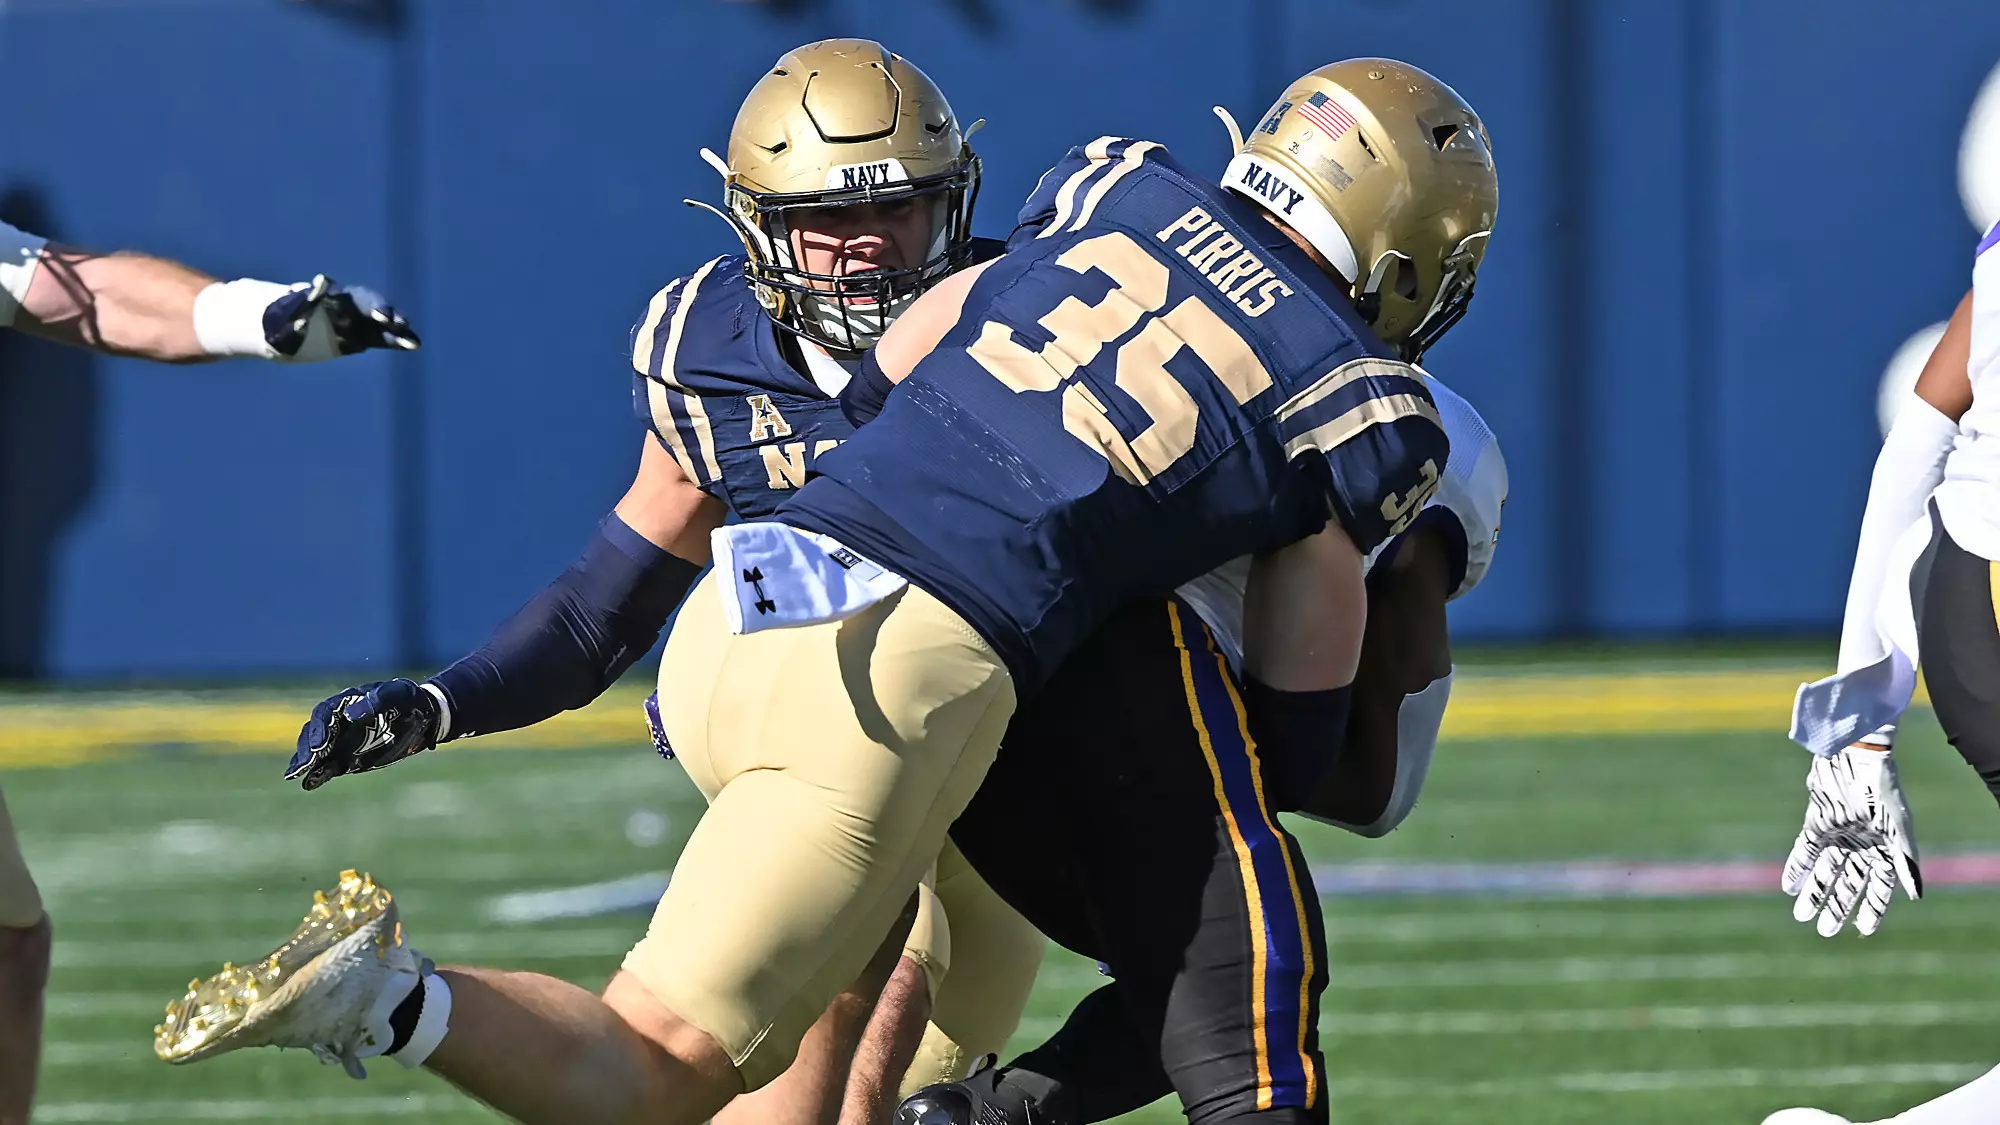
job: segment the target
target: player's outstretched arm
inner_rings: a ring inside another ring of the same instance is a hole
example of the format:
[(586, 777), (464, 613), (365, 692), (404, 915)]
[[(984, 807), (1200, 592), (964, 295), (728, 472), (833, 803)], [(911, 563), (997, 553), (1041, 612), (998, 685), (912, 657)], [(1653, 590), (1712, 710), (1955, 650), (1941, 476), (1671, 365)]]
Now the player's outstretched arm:
[(648, 433), (636, 480), (574, 564), (496, 630), (483, 646), (422, 684), (404, 678), (355, 686), (320, 702), (303, 728), (285, 776), (310, 790), (337, 776), (382, 768), (450, 739), (520, 728), (592, 702), (649, 649), (708, 558), (708, 534), (722, 522), (725, 506), (687, 480), (656, 438)]
[(1339, 755), (1347, 724), (1367, 613), (1363, 556), (1341, 524), (1331, 522), (1320, 533), (1253, 559), (1245, 597), (1243, 697), (1253, 733), (1275, 775), (1279, 810), (1295, 809), (1318, 788), (1325, 771)]
[[(1451, 540), (1433, 523), (1420, 519), (1386, 559), (1380, 560), (1369, 578), (1367, 618), (1345, 743), (1334, 765), (1300, 812), (1368, 836), (1384, 836), (1407, 815), (1423, 782), (1453, 670), (1446, 605), (1454, 584)], [(1403, 746), (1403, 730), (1410, 729), (1410, 746)]]
[(248, 278), (224, 283), (185, 265), (133, 252), (105, 253), (50, 243), (0, 225), (0, 286), (6, 287), (14, 327), (42, 337), (106, 353), (182, 363), (248, 355), (285, 362), (313, 362), (374, 348), (415, 349), (420, 342), (406, 321), (380, 297), (366, 289), (345, 289), (324, 276), (290, 286)]

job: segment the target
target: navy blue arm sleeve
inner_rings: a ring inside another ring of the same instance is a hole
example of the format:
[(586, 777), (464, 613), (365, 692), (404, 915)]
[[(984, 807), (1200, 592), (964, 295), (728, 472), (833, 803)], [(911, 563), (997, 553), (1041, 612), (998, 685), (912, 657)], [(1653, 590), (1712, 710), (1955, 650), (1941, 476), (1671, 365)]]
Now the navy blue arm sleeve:
[(1316, 792), (1338, 758), (1343, 744), (1353, 697), (1353, 685), (1313, 692), (1292, 692), (1275, 689), (1247, 675), (1242, 680), (1242, 698), (1252, 735), (1259, 747), (1277, 800), (1273, 804), (1280, 811), (1295, 811)]
[(859, 366), (839, 395), (840, 408), (850, 424), (858, 428), (872, 420), (879, 414), (895, 384), (891, 382), (881, 368), (873, 349), (863, 355)]
[(605, 518), (580, 558), (496, 630), (484, 646), (440, 672), (430, 681), (445, 693), (451, 709), (447, 739), (520, 728), (591, 702), (652, 647), (666, 621), (702, 569), (648, 542), (613, 513)]

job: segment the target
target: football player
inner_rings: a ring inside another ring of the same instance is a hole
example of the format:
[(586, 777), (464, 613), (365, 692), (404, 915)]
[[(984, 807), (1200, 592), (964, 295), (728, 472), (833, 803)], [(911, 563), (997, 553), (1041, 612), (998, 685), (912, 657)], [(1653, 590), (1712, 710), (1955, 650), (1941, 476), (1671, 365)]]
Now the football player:
[[(1226, 815), (1241, 810), (1215, 798), (1201, 743), (1227, 739), (1200, 710), (1199, 676), (1239, 692), (1245, 567), (1240, 561), (1182, 588), (1173, 609), (1134, 605), (1075, 652), (1034, 705), (1018, 717), (986, 782), (952, 832), (983, 875), (1057, 942), (1098, 961), (1111, 980), (1082, 1002), (1052, 1039), (999, 1069), (918, 1093), (896, 1119), (908, 1125), (973, 1125), (991, 1107), (994, 1125), (1076, 1125), (1116, 1117), (1178, 1090), (1193, 1120), (1224, 1119), (1229, 1090), (1251, 1103), (1305, 1103), (1307, 1090), (1283, 1082), (1287, 1063), (1322, 1087), (1322, 1062), (1307, 1036), (1292, 1033), (1311, 1062), (1276, 1058), (1274, 988), (1297, 989), (1301, 972), (1254, 943), (1272, 930), (1267, 892), (1291, 887), (1238, 879), (1245, 832)], [(1508, 483), (1499, 445), (1472, 407), (1432, 376), (1427, 381), (1451, 441), (1451, 456), (1437, 495), (1416, 522), (1369, 560), (1367, 622), (1344, 747), (1313, 793), (1289, 810), (1373, 839), (1394, 830), (1413, 810), (1428, 773), (1453, 677), (1445, 604), (1477, 586), (1491, 564)], [(1040, 832), (1008, 832), (1014, 811), (1032, 803), (1046, 819)], [(1172, 636), (1172, 621), (1202, 621), (1201, 651)], [(1307, 883), (1296, 906), (1318, 927), (1316, 903)], [(1176, 690), (1189, 699), (1183, 709), (1159, 706)], [(1147, 620), (1168, 630), (1143, 644)], [(1070, 783), (1052, 790), (1045, 781), (1053, 772)]]
[[(1958, 307), (1886, 437), (1874, 469), (1846, 608), (1837, 675), (1799, 689), (1792, 736), (1813, 752), (1804, 825), (1783, 870), (1783, 892), (1796, 896), (1794, 916), (1830, 938), (1851, 919), (1863, 935), (1876, 932), (1899, 884), (1912, 900), (1922, 892), (1917, 846), (1892, 754), (1897, 721), (1910, 702), (1919, 655), (1934, 712), (1948, 739), (1997, 799), (2000, 794), (2000, 573), (2000, 225), (1976, 248), (1972, 290)], [(1983, 1125), (1993, 1121), (2000, 1098), (2000, 1068), (1970, 1084), (1893, 1118), (1908, 1125)], [(1817, 1110), (1793, 1109), (1767, 1117), (1767, 1125), (1843, 1124), (1847, 1119)]]
[[(837, 399), (858, 359), (897, 314), (944, 274), (1002, 248), (969, 232), (981, 167), (943, 93), (917, 67), (874, 42), (830, 39), (789, 52), (762, 76), (739, 109), (725, 160), (703, 151), (724, 178), (724, 217), (744, 244), (744, 253), (716, 258), (659, 290), (633, 333), (634, 405), (649, 429), (637, 478), (580, 561), (471, 654), (420, 686), (408, 680), (362, 685), (322, 702), (301, 741), (296, 770), (310, 789), (340, 770), (381, 766), (445, 740), (516, 728), (593, 700), (647, 650), (708, 556), (708, 533), (728, 515), (767, 519), (824, 452), (852, 432)], [(880, 1120), (911, 1089), (966, 1073), (973, 1058), (1000, 1050), (1017, 1023), (1047, 943), (999, 900), (951, 848), (924, 888), (904, 956), (888, 959), (887, 1002), (870, 1011), (885, 982), (870, 972), (833, 1004), (788, 1075), (722, 1111), (718, 1122), (820, 1121), (823, 1101), (847, 1095), (855, 1119)], [(358, 737), (372, 723), (385, 733), (353, 761), (330, 760), (337, 726)], [(865, 1030), (859, 1065), (846, 1069)]]
[[(1300, 711), (1291, 693), (1272, 691), (1246, 653), (1258, 596), (1245, 558), (1183, 587), (1175, 600), (1129, 604), (1078, 649), (1016, 720), (984, 784), (951, 835), (1002, 896), (1059, 943), (1099, 961), (1112, 979), (1080, 1004), (1054, 1038), (1005, 1067), (920, 1093), (903, 1106), (898, 1120), (919, 1125), (1079, 1123), (1107, 1119), (1176, 1092), (1190, 1121), (1325, 1120), (1325, 1076), (1315, 1031), (1326, 960), (1317, 900), (1295, 842), (1271, 814), (1290, 810), (1377, 837), (1406, 817), (1423, 783), (1451, 680), (1444, 602), (1476, 584), (1489, 566), (1506, 492), (1505, 466), (1491, 433), (1465, 400), (1426, 377), (1452, 451), (1436, 496), (1413, 525), (1370, 557), (1367, 626), (1342, 750), (1331, 768), (1274, 757), (1298, 730), (1331, 720)], [(1290, 87), (1237, 149), (1223, 184), (1250, 203), (1319, 233), (1342, 260), (1359, 308), (1394, 261), (1425, 264), (1403, 283), (1421, 287), (1399, 318), (1375, 314), (1376, 331), (1412, 361), (1462, 312), (1472, 278), (1452, 275), (1491, 228), (1495, 206), (1491, 163), (1480, 122), (1454, 93), (1421, 72), (1386, 60), (1354, 60), (1315, 71)], [(1017, 829), (1023, 807), (1043, 812), (1035, 832)], [(1199, 264), (1204, 243), (1198, 231), (1186, 243)], [(1314, 196), (1310, 168), (1327, 170)]]
[[(1412, 356), (1462, 312), (1491, 221), (1492, 167), (1476, 117), (1428, 75), (1385, 62), (1361, 73), (1424, 94), (1419, 113), (1376, 122), (1363, 102), (1335, 106), (1368, 126), (1292, 136), (1316, 160), (1299, 168), (1268, 168), (1253, 189), (1288, 198), (1280, 217), (1185, 172), (1154, 143), (1101, 138), (1046, 175), (1006, 256), (933, 285), (871, 352), (891, 378), (915, 372), (878, 419), (824, 459), (773, 520), (728, 525), (711, 535), (718, 565), (685, 604), (663, 662), (659, 710), (670, 743), (712, 799), (649, 931), (601, 1000), (543, 977), (429, 968), (407, 945), (388, 896), (357, 875), (269, 962), (220, 975), (177, 1006), (159, 1045), (183, 1060), (250, 1045), (311, 1045), (356, 1067), (366, 1053), (413, 1057), (521, 1120), (698, 1120), (781, 1072), (832, 996), (869, 963), (992, 760), (1019, 692), (1033, 694), (1076, 646), (1125, 605), (1252, 554), (1245, 614), (1245, 693), (1265, 699), (1260, 762), (1235, 719), (1227, 767), (1262, 810), (1308, 801), (1343, 727), (1363, 622), (1363, 554), (1410, 524), (1438, 484), (1447, 444), (1424, 378), (1375, 333), (1379, 328)], [(1455, 152), (1416, 170), (1451, 172), (1490, 203), (1436, 261), (1389, 249), (1364, 259), (1325, 209), (1336, 159), (1377, 161), (1391, 177), (1411, 172), (1396, 150), (1410, 144)], [(1258, 853), (1282, 861), (1296, 898), (1295, 850)]]
[[(133, 252), (101, 253), (55, 243), (0, 222), (0, 326), (111, 355), (128, 355), (176, 364), (250, 355), (282, 362), (314, 362), (373, 348), (415, 349), (420, 341), (404, 319), (369, 290), (339, 288), (322, 274), (310, 282), (287, 285), (252, 279), (222, 282), (183, 265)], [(43, 990), (49, 966), (50, 926), (0, 797), (0, 1125), (23, 1125), (27, 1120), (39, 1052)]]

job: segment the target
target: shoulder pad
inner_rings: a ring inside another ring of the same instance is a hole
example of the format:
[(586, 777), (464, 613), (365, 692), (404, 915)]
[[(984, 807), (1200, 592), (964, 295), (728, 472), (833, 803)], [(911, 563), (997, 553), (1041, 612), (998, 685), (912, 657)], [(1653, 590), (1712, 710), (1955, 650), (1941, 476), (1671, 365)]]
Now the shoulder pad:
[(735, 396), (752, 391), (819, 396), (809, 381), (796, 372), (777, 347), (770, 321), (751, 287), (740, 255), (724, 255), (668, 285), (653, 297), (632, 338), (632, 364), (638, 374), (686, 394)]
[(1148, 153), (1164, 157), (1165, 149), (1156, 142), (1107, 135), (1072, 150), (1061, 161), (1044, 173), (1017, 217), (1017, 227), (1010, 241), (1045, 230), (1050, 233), (1062, 228), (1081, 210), (1085, 215), (1115, 182), (1147, 159)]
[(1458, 518), (1466, 533), (1467, 555), (1464, 580), (1451, 595), (1455, 599), (1477, 586), (1489, 568), (1497, 546), (1508, 489), (1508, 473), (1497, 438), (1471, 404), (1432, 376), (1425, 376), (1450, 443), (1450, 456), (1432, 505), (1449, 510)]

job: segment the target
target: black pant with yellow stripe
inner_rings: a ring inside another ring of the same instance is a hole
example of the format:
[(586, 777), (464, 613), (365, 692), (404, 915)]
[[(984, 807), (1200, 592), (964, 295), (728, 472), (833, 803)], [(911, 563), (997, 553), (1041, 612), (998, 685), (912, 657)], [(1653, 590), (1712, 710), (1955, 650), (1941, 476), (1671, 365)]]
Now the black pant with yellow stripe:
[(1069, 658), (1053, 680), (1014, 720), (995, 764), (952, 837), (997, 892), (1053, 940), (1102, 964), (1111, 980), (1083, 1001), (1052, 1040), (1010, 1064), (1015, 1072), (1036, 1077), (1057, 1120), (1097, 1121), (1177, 1092), (1191, 1122), (1325, 1122), (1324, 1070), (1315, 1032), (1326, 961), (1321, 915), (1302, 853), (1274, 815), (1285, 802), (1247, 729), (1239, 691), (1206, 628), (1183, 602), (1140, 603), (1123, 611)]
[(1969, 552), (1952, 539), (1933, 502), (1931, 542), (1912, 570), (1912, 597), (1919, 637), (1919, 648), (1932, 707), (1950, 742), (1976, 771), (1996, 798), (2000, 800), (2000, 564)]

